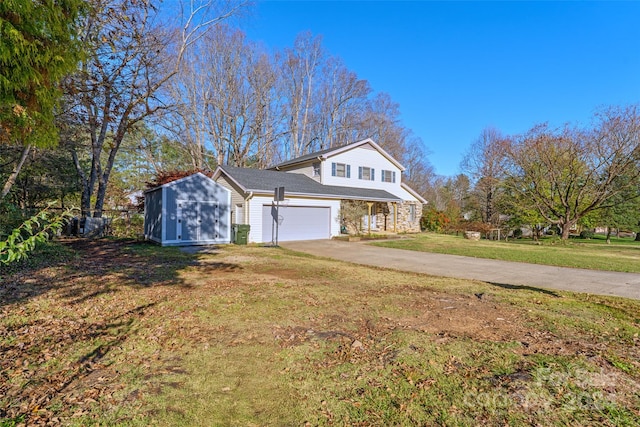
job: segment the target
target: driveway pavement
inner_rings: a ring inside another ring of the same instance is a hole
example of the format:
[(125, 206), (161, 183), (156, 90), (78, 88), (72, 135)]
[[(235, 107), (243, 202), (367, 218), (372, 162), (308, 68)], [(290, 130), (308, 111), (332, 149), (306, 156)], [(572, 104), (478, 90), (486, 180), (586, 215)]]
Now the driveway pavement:
[(615, 272), (609, 272), (539, 265), (413, 251), (372, 246), (361, 242), (348, 242), (332, 240), (314, 240), (310, 241), (280, 242), (282, 247), (319, 256), (332, 258), (354, 263), (428, 274), (438, 276), (477, 280), (501, 285), (522, 286), (617, 296), (636, 299), (640, 299), (640, 274)]

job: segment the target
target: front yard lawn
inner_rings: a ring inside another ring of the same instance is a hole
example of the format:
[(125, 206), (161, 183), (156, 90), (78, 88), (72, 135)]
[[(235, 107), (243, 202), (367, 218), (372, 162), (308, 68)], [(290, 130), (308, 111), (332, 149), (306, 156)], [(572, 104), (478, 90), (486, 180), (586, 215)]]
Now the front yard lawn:
[(579, 239), (572, 239), (564, 243), (555, 239), (546, 239), (538, 245), (529, 239), (522, 239), (506, 241), (493, 241), (489, 240), (471, 241), (458, 236), (430, 233), (421, 233), (406, 239), (392, 240), (376, 242), (374, 245), (400, 249), (447, 254), (548, 265), (610, 271), (614, 271), (640, 273), (640, 243), (629, 239), (620, 240), (608, 245), (600, 239), (587, 240)]
[(145, 244), (105, 240), (67, 240), (60, 256), (39, 267), (34, 264), (0, 273), (0, 425), (131, 425), (135, 426), (244, 425), (584, 425), (635, 426), (640, 424), (640, 301), (530, 289), (509, 289), (480, 282), (442, 278), (363, 267), (299, 254), (282, 249), (253, 246), (229, 246), (194, 254)]

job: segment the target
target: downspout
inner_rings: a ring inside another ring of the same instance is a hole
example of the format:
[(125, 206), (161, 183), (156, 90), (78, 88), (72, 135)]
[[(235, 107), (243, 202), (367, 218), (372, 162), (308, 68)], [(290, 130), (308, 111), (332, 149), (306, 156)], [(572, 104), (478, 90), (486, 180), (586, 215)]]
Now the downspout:
[(249, 204), (250, 200), (253, 198), (254, 192), (250, 191), (246, 199), (244, 200), (246, 200), (244, 208), (245, 212), (244, 211), (245, 224), (250, 224), (249, 211), (250, 213)]

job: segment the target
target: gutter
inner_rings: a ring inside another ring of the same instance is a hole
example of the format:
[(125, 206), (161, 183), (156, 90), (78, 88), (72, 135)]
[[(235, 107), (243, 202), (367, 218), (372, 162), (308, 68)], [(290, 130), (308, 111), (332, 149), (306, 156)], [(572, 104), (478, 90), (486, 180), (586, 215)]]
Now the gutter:
[(311, 158), (301, 162), (287, 163), (289, 164), (280, 165), (271, 167), (277, 171), (281, 171), (281, 167), (284, 166), (284, 167), (298, 164), (302, 164), (315, 161), (316, 160), (322, 161), (326, 159), (326, 157), (322, 156), (317, 156), (315, 159)]
[[(403, 199), (396, 196), (396, 198), (363, 197), (340, 194), (336, 195), (327, 194), (309, 193), (291, 192), (287, 192), (286, 194), (294, 197), (298, 197), (318, 199), (343, 200), (365, 200), (379, 202), (397, 202), (399, 203), (403, 201)], [(255, 190), (250, 192), (250, 196), (245, 200), (249, 200), (254, 195), (254, 191), (259, 195), (263, 195), (267, 196), (272, 195), (272, 191), (271, 193), (264, 190)]]

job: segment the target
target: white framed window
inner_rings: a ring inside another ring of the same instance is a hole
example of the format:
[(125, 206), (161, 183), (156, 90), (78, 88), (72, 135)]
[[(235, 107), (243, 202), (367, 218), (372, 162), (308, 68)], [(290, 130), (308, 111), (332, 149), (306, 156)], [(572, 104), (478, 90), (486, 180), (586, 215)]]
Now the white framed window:
[(343, 177), (350, 178), (350, 165), (342, 163), (332, 163), (332, 176)]
[(375, 171), (373, 168), (367, 167), (359, 167), (359, 179), (364, 180), (369, 180), (371, 181), (375, 180)]
[(396, 181), (396, 171), (382, 170), (381, 177), (381, 181), (384, 182), (395, 183)]
[(414, 204), (410, 204), (412, 205), (409, 205), (409, 220), (410, 222), (414, 222), (416, 219), (416, 207)]

